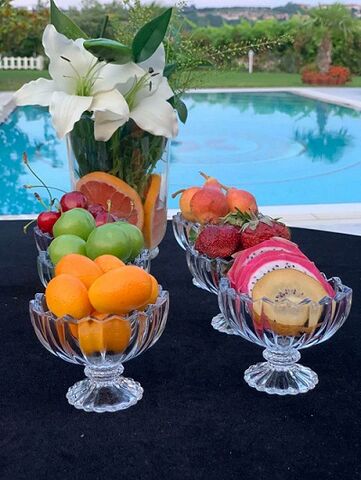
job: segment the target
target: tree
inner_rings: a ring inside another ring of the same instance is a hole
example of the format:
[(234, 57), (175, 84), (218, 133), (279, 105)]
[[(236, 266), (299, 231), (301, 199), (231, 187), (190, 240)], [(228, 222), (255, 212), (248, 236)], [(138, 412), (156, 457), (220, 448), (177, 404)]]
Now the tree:
[(42, 52), (41, 38), (43, 30), (48, 22), (48, 10), (40, 2), (34, 10), (28, 10), (24, 8), (16, 8), (12, 6), (11, 0), (2, 0), (2, 4), (0, 10), (0, 52), (2, 55), (31, 56)]
[(336, 38), (341, 38), (347, 40), (352, 38), (356, 28), (356, 23), (350, 11), (344, 6), (340, 4), (335, 4), (330, 6), (314, 8), (310, 12), (310, 23), (313, 30), (319, 41), (316, 62), (320, 72), (327, 72), (332, 64), (333, 43)]

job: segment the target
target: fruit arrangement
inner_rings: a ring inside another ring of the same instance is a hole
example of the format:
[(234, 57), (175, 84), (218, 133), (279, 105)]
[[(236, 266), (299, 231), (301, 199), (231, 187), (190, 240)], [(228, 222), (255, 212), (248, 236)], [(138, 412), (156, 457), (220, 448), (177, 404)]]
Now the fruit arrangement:
[[(323, 310), (319, 302), (326, 297), (334, 298), (335, 291), (315, 265), (299, 248), (296, 244), (282, 238), (274, 237), (242, 251), (237, 254), (234, 262), (228, 273), (231, 286), (238, 292), (248, 295), (253, 301), (252, 314), (256, 327), (269, 329), (281, 335), (296, 335), (312, 332), (316, 327)], [(309, 301), (314, 302), (311, 307)]]
[[(117, 353), (123, 352), (129, 344), (132, 332), (128, 316), (134, 311), (145, 311), (148, 306), (156, 303), (160, 291), (157, 280), (151, 275), (139, 267), (131, 265), (125, 265), (118, 257), (111, 255), (100, 255), (93, 260), (77, 253), (72, 253), (62, 257), (56, 265), (54, 278), (49, 282), (45, 292), (46, 304), (51, 313), (59, 318), (69, 317), (80, 321), (68, 323), (72, 336), (78, 340), (80, 348), (84, 355), (91, 355), (95, 353), (110, 350)], [(58, 332), (61, 338), (62, 333)]]
[(215, 178), (209, 176), (202, 172), (199, 173), (206, 179), (202, 187), (191, 187), (184, 190), (180, 190), (171, 196), (174, 198), (181, 193), (179, 204), (182, 215), (185, 220), (203, 225), (210, 224), (218, 224), (224, 216), (232, 212), (239, 212), (258, 213), (258, 207), (255, 197), (250, 193), (246, 191), (234, 188), (225, 187)]
[[(166, 228), (167, 214), (166, 206), (160, 197), (161, 183), (161, 176), (157, 174), (149, 175), (147, 187), (144, 191), (144, 199), (142, 200), (136, 190), (120, 179), (104, 172), (91, 172), (78, 180), (75, 191), (66, 193), (58, 200), (52, 196), (50, 189), (33, 170), (29, 164), (26, 154), (24, 154), (24, 163), (41, 184), (37, 186), (46, 189), (49, 198), (47, 206), (38, 193), (34, 194), (37, 200), (44, 206), (45, 210), (38, 215), (37, 226), (41, 233), (50, 238), (59, 236), (59, 230), (65, 230), (62, 225), (66, 223), (70, 234), (74, 234), (86, 240), (89, 229), (111, 223), (120, 223), (134, 225), (142, 234), (142, 247), (152, 249), (158, 246), (164, 236)], [(82, 234), (77, 235), (75, 226), (79, 219), (81, 224), (77, 230)], [(132, 235), (135, 231), (129, 227), (127, 231)], [(77, 212), (70, 215), (64, 215), (73, 210)], [(36, 187), (30, 185), (25, 185), (28, 189)], [(87, 211), (88, 215), (82, 213), (78, 210)]]
[(281, 222), (259, 212), (257, 202), (254, 196), (249, 192), (235, 188), (225, 187), (216, 179), (200, 172), (205, 179), (204, 185), (200, 187), (193, 187), (174, 193), (173, 197), (181, 193), (179, 204), (182, 216), (186, 220), (200, 225), (192, 230), (194, 247), (200, 253), (210, 258), (218, 258), (229, 259), (239, 251), (251, 247), (275, 236), (289, 240), (291, 236), (289, 229)]
[(124, 221), (112, 221), (112, 223), (104, 223), (97, 226), (95, 218), (89, 211), (82, 208), (74, 208), (63, 213), (53, 225), (53, 234), (54, 238), (49, 245), (48, 252), (51, 261), (55, 266), (66, 255), (74, 253), (86, 256), (93, 260), (102, 255), (108, 254), (116, 257), (125, 262), (132, 262), (141, 252), (144, 246), (144, 241), (142, 233), (136, 226)]

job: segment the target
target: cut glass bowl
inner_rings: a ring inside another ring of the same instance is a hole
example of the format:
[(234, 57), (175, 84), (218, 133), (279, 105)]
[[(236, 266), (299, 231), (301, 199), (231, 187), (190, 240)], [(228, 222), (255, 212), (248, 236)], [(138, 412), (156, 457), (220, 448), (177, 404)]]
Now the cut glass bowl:
[[(200, 253), (192, 247), (188, 247), (186, 251), (186, 256), (188, 267), (193, 277), (193, 282), (197, 287), (214, 294), (218, 294), (219, 286), (221, 279), (226, 276), (228, 271), (232, 266), (233, 260), (227, 260), (219, 258), (212, 259)], [(214, 329), (223, 333), (232, 334), (234, 333), (230, 324), (224, 318), (223, 314), (220, 313), (212, 319), (211, 324)]]
[(172, 224), (174, 235), (178, 244), (183, 250), (187, 250), (188, 247), (193, 246), (195, 240), (201, 227), (201, 225), (197, 223), (190, 222), (185, 219), (180, 212), (173, 216), (172, 220)]
[(85, 366), (85, 374), (87, 378), (70, 387), (66, 396), (70, 404), (77, 408), (90, 412), (112, 412), (125, 409), (135, 404), (142, 398), (143, 390), (139, 383), (132, 379), (123, 377), (124, 363), (139, 355), (155, 344), (162, 334), (166, 324), (169, 306), (169, 297), (168, 292), (161, 289), (156, 304), (150, 306), (144, 311), (135, 311), (127, 316), (109, 315), (104, 319), (100, 320), (91, 316), (78, 320), (68, 316), (58, 318), (48, 310), (44, 294), (36, 294), (34, 300), (30, 301), (30, 313), (32, 324), (38, 339), (45, 348), (55, 355), (68, 362)]
[[(54, 266), (49, 257), (48, 253), (45, 251), (40, 251), (37, 260), (37, 267), (38, 273), (40, 280), (45, 288), (54, 276)], [(149, 273), (150, 272), (151, 262), (150, 254), (149, 250), (143, 250), (139, 256), (132, 262), (128, 264), (139, 266)]]
[[(195, 240), (201, 228), (200, 224), (186, 221), (180, 212), (173, 216), (172, 223), (174, 235), (181, 248), (186, 251), (186, 256), (187, 264), (193, 278), (193, 284), (197, 287), (212, 293), (217, 294), (220, 280), (224, 275), (226, 275), (234, 260), (227, 260), (220, 258), (212, 259), (199, 253), (194, 247)], [(211, 324), (214, 329), (223, 333), (233, 334), (232, 329), (221, 313), (212, 318)]]
[[(305, 299), (297, 303), (287, 300), (275, 302), (267, 298), (254, 301), (247, 295), (238, 293), (231, 287), (228, 279), (223, 278), (220, 283), (220, 287), (218, 295), (220, 310), (236, 335), (265, 348), (263, 355), (266, 361), (249, 367), (244, 374), (245, 381), (252, 387), (270, 394), (285, 395), (289, 394), (294, 395), (306, 392), (315, 387), (318, 382), (318, 375), (310, 369), (297, 363), (300, 358), (300, 349), (309, 347), (328, 340), (344, 323), (350, 312), (352, 300), (352, 290), (342, 284), (340, 278), (331, 278), (328, 282), (334, 289), (336, 293), (335, 298), (325, 297), (318, 303)], [(273, 319), (282, 318), (282, 323), (268, 320), (271, 316)], [(298, 321), (302, 315), (302, 325), (296, 324), (295, 317)]]
[(45, 233), (41, 231), (38, 227), (39, 226), (35, 226), (33, 229), (33, 233), (35, 241), (35, 243), (39, 253), (47, 250), (49, 246), (53, 239), (53, 236), (48, 233)]

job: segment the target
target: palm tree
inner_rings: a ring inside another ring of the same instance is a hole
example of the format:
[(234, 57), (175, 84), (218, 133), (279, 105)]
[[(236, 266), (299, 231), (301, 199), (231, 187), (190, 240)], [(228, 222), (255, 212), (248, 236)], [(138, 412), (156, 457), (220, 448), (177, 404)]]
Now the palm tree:
[(351, 39), (356, 28), (356, 23), (351, 13), (346, 7), (337, 3), (331, 6), (323, 7), (321, 6), (310, 10), (311, 24), (319, 40), (319, 45), (316, 60), (317, 65), (320, 72), (327, 72), (332, 64), (332, 59), (333, 41), (337, 38)]

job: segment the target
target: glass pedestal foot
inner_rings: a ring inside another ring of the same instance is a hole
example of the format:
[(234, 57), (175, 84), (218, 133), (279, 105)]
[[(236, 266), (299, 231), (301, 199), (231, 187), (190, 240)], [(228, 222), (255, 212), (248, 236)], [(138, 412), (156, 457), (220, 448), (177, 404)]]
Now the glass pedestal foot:
[(192, 282), (195, 287), (203, 289), (203, 288), (195, 278), (194, 279), (193, 277)]
[(70, 387), (66, 395), (68, 402), (76, 408), (84, 410), (88, 412), (96, 412), (100, 413), (107, 412), (113, 412), (126, 409), (135, 404), (143, 397), (143, 389), (139, 383), (129, 378), (122, 377), (123, 368), (113, 369), (108, 370), (85, 367), (85, 374), (88, 378), (78, 382)]
[(244, 378), (248, 385), (258, 390), (269, 394), (286, 395), (296, 395), (300, 393), (305, 393), (314, 388), (318, 382), (318, 377), (316, 373), (309, 368), (296, 363), (300, 357), (298, 350), (293, 350), (283, 353), (264, 350), (263, 355), (267, 361), (253, 365), (246, 370), (244, 374)]
[(150, 250), (150, 260), (153, 260), (158, 256), (159, 252), (159, 248), (157, 247), (156, 247)]
[(220, 313), (214, 317), (213, 318), (211, 322), (212, 327), (216, 330), (222, 333), (225, 333), (230, 335), (234, 335), (235, 333), (232, 328), (229, 324), (225, 319), (223, 315), (223, 314)]

